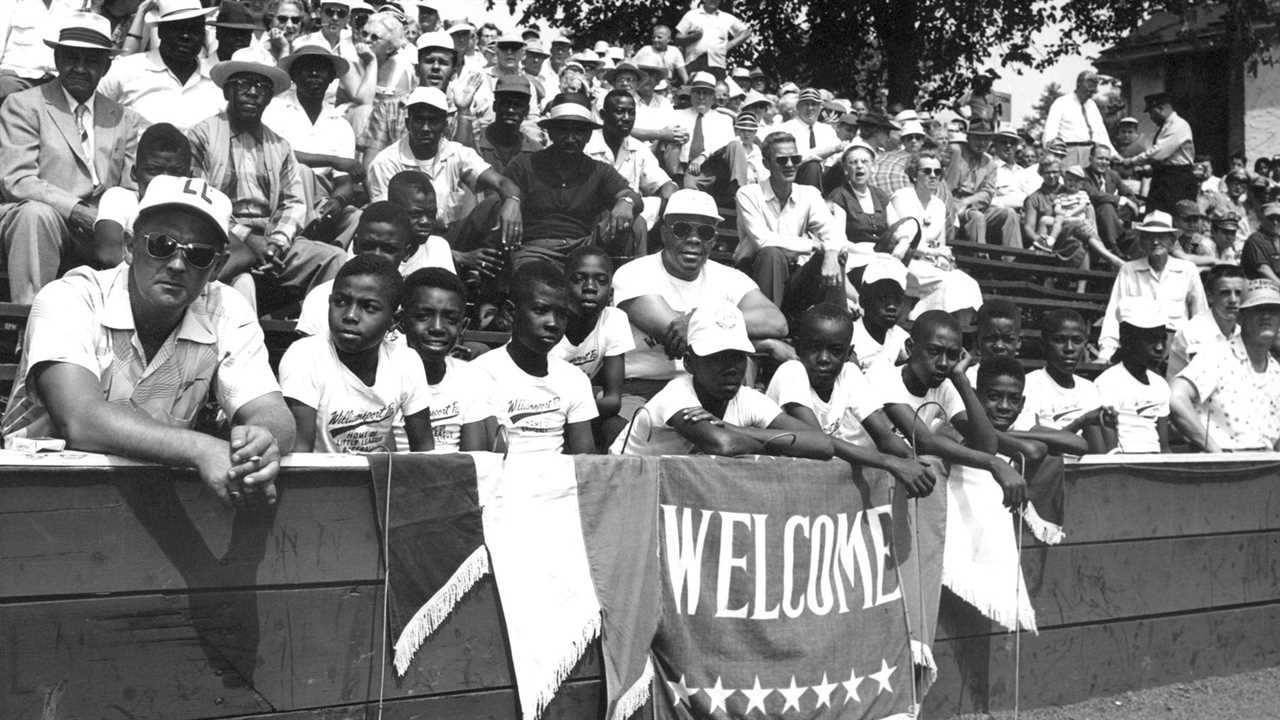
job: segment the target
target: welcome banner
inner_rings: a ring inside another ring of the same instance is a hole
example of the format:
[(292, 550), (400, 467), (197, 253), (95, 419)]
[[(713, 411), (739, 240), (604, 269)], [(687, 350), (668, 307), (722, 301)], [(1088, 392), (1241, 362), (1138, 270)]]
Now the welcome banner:
[(880, 471), (851, 471), (848, 463), (763, 459), (752, 461), (669, 457), (662, 460), (658, 519), (662, 616), (653, 649), (659, 675), (653, 701), (659, 718), (755, 717), (854, 718), (910, 718), (913, 705), (913, 671), (907, 619), (894, 540), (912, 535), (897, 527), (892, 504), (893, 478)]

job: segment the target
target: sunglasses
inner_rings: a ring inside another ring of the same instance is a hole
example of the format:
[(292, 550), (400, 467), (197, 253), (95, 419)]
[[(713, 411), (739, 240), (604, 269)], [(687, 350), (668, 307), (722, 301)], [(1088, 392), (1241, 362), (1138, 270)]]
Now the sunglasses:
[(321, 9), (322, 13), (329, 17), (338, 19), (347, 17), (349, 13), (349, 9), (344, 7), (334, 6), (326, 6)]
[(274, 85), (270, 81), (262, 79), (238, 78), (234, 78), (228, 82), (234, 89), (240, 92), (246, 92), (253, 91), (262, 94), (270, 95)]
[(671, 226), (671, 230), (674, 236), (679, 239), (683, 239), (688, 237), (692, 234), (696, 234), (699, 240), (706, 242), (714, 240), (716, 236), (716, 227), (712, 225), (702, 224), (698, 224), (681, 221), (675, 223)]
[(219, 249), (207, 245), (186, 243), (179, 242), (172, 237), (163, 233), (150, 233), (145, 236), (146, 249), (149, 256), (157, 260), (166, 261), (173, 257), (178, 251), (182, 252), (185, 262), (196, 269), (204, 270), (211, 266), (221, 253)]
[(799, 165), (802, 160), (802, 156), (798, 154), (794, 155), (779, 155), (774, 157), (774, 162), (782, 166)]
[(920, 168), (918, 172), (922, 175), (928, 177), (942, 177), (944, 173), (941, 168)]
[(302, 22), (302, 16), (276, 15), (275, 19), (278, 25), (292, 24), (296, 24), (300, 25)]

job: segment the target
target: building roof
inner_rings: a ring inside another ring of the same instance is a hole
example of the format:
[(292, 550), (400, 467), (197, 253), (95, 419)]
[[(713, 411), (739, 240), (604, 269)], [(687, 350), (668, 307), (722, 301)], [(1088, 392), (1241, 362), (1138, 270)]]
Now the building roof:
[(1101, 72), (1112, 72), (1122, 69), (1124, 64), (1137, 60), (1149, 59), (1174, 54), (1201, 51), (1219, 46), (1226, 38), (1226, 20), (1227, 8), (1224, 3), (1192, 7), (1185, 14), (1164, 12), (1157, 12), (1145, 21), (1129, 36), (1100, 53), (1096, 65)]

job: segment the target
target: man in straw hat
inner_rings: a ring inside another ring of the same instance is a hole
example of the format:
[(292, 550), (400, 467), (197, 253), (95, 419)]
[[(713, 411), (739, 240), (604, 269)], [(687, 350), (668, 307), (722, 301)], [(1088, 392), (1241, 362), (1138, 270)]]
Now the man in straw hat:
[(52, 48), (59, 79), (13, 94), (0, 107), (0, 192), (7, 202), (0, 204), (0, 242), (5, 253), (12, 301), (29, 304), (42, 286), (55, 279), (60, 265), (67, 257), (89, 262), (96, 255), (89, 246), (99, 198), (106, 188), (132, 184), (130, 178), (138, 137), (145, 122), (138, 114), (96, 92), (115, 55), (109, 35), (110, 27), (105, 17), (89, 13), (72, 14), (54, 38), (44, 41)]
[(215, 28), (216, 56), (219, 61), (229, 60), (236, 51), (248, 47), (253, 43), (255, 31), (261, 31), (264, 26), (246, 4), (237, 0), (223, 0), (220, 4), (216, 18), (207, 24)]
[(1022, 247), (1023, 241), (1017, 215), (1008, 209), (992, 205), (996, 180), (996, 162), (988, 153), (994, 134), (990, 121), (978, 119), (969, 124), (965, 141), (954, 155), (946, 171), (945, 180), (954, 200), (955, 208), (968, 241), (977, 243), (990, 242), (1013, 247)]
[(679, 146), (672, 144), (672, 150), (663, 158), (669, 172), (675, 174), (687, 172), (694, 175), (699, 174), (701, 165), (710, 155), (733, 139), (733, 120), (723, 113), (712, 112), (712, 106), (717, 81), (709, 72), (694, 72), (690, 88), (690, 107), (671, 112), (671, 124), (683, 128), (687, 134), (688, 140)]
[(214, 83), (201, 59), (206, 37), (206, 20), (218, 8), (204, 8), (198, 0), (157, 0), (153, 12), (147, 14), (147, 22), (155, 25), (160, 44), (147, 52), (126, 56), (115, 63), (103, 79), (99, 90), (101, 94), (135, 110), (151, 123), (168, 122), (182, 129), (188, 128), (217, 112), (223, 101), (221, 89)]
[(1189, 262), (1169, 255), (1178, 233), (1170, 215), (1162, 211), (1152, 211), (1138, 224), (1134, 225), (1144, 257), (1122, 263), (1115, 281), (1104, 317), (1099, 342), (1099, 362), (1108, 362), (1119, 346), (1120, 309), (1123, 302), (1132, 297), (1147, 298), (1158, 304), (1158, 310), (1166, 321), (1171, 331), (1176, 331), (1186, 320), (1208, 310), (1207, 298), (1196, 267)]
[(84, 0), (14, 0), (5, 4), (3, 13), (0, 13), (0, 104), (11, 94), (48, 82), (54, 78), (55, 68), (53, 54), (43, 41), (55, 34), (70, 16), (84, 7)]
[(190, 129), (193, 169), (232, 199), (230, 254), (218, 277), (228, 282), (242, 273), (257, 271), (257, 300), (264, 313), (301, 299), (312, 286), (333, 278), (346, 256), (340, 248), (298, 237), (309, 216), (301, 173), (290, 143), (262, 123), (263, 114), (273, 97), (291, 87), (290, 77), (280, 68), (261, 62), (255, 50), (246, 49), (211, 69), (211, 78), (224, 90), (225, 109)]

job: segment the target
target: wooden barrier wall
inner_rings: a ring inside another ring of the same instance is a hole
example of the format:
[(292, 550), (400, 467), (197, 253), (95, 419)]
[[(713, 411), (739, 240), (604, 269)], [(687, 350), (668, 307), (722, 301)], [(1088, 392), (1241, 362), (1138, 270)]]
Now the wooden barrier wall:
[[(18, 461), (0, 471), (0, 718), (7, 720), (254, 718), (333, 720), (364, 718), (384, 687), (384, 718), (515, 718), (517, 710), (492, 580), (483, 581), (425, 646), (406, 678), (397, 679), (381, 645), (381, 579), (372, 498), (362, 459), (301, 456), (291, 459), (281, 481), (282, 499), (275, 512), (237, 514), (220, 506), (189, 473), (100, 459)], [(1042, 633), (1023, 636), (1021, 651), (1022, 708), (1064, 703), (1100, 694), (1280, 664), (1280, 494), (1280, 455), (1202, 457), (1147, 457), (1131, 463), (1113, 456), (1066, 466), (1067, 541), (1056, 547), (1028, 544), (1023, 564)], [(945, 594), (936, 653), (941, 676), (926, 701), (927, 718), (1012, 706), (1014, 641)], [(599, 666), (590, 652), (546, 714), (551, 718), (600, 717)]]

